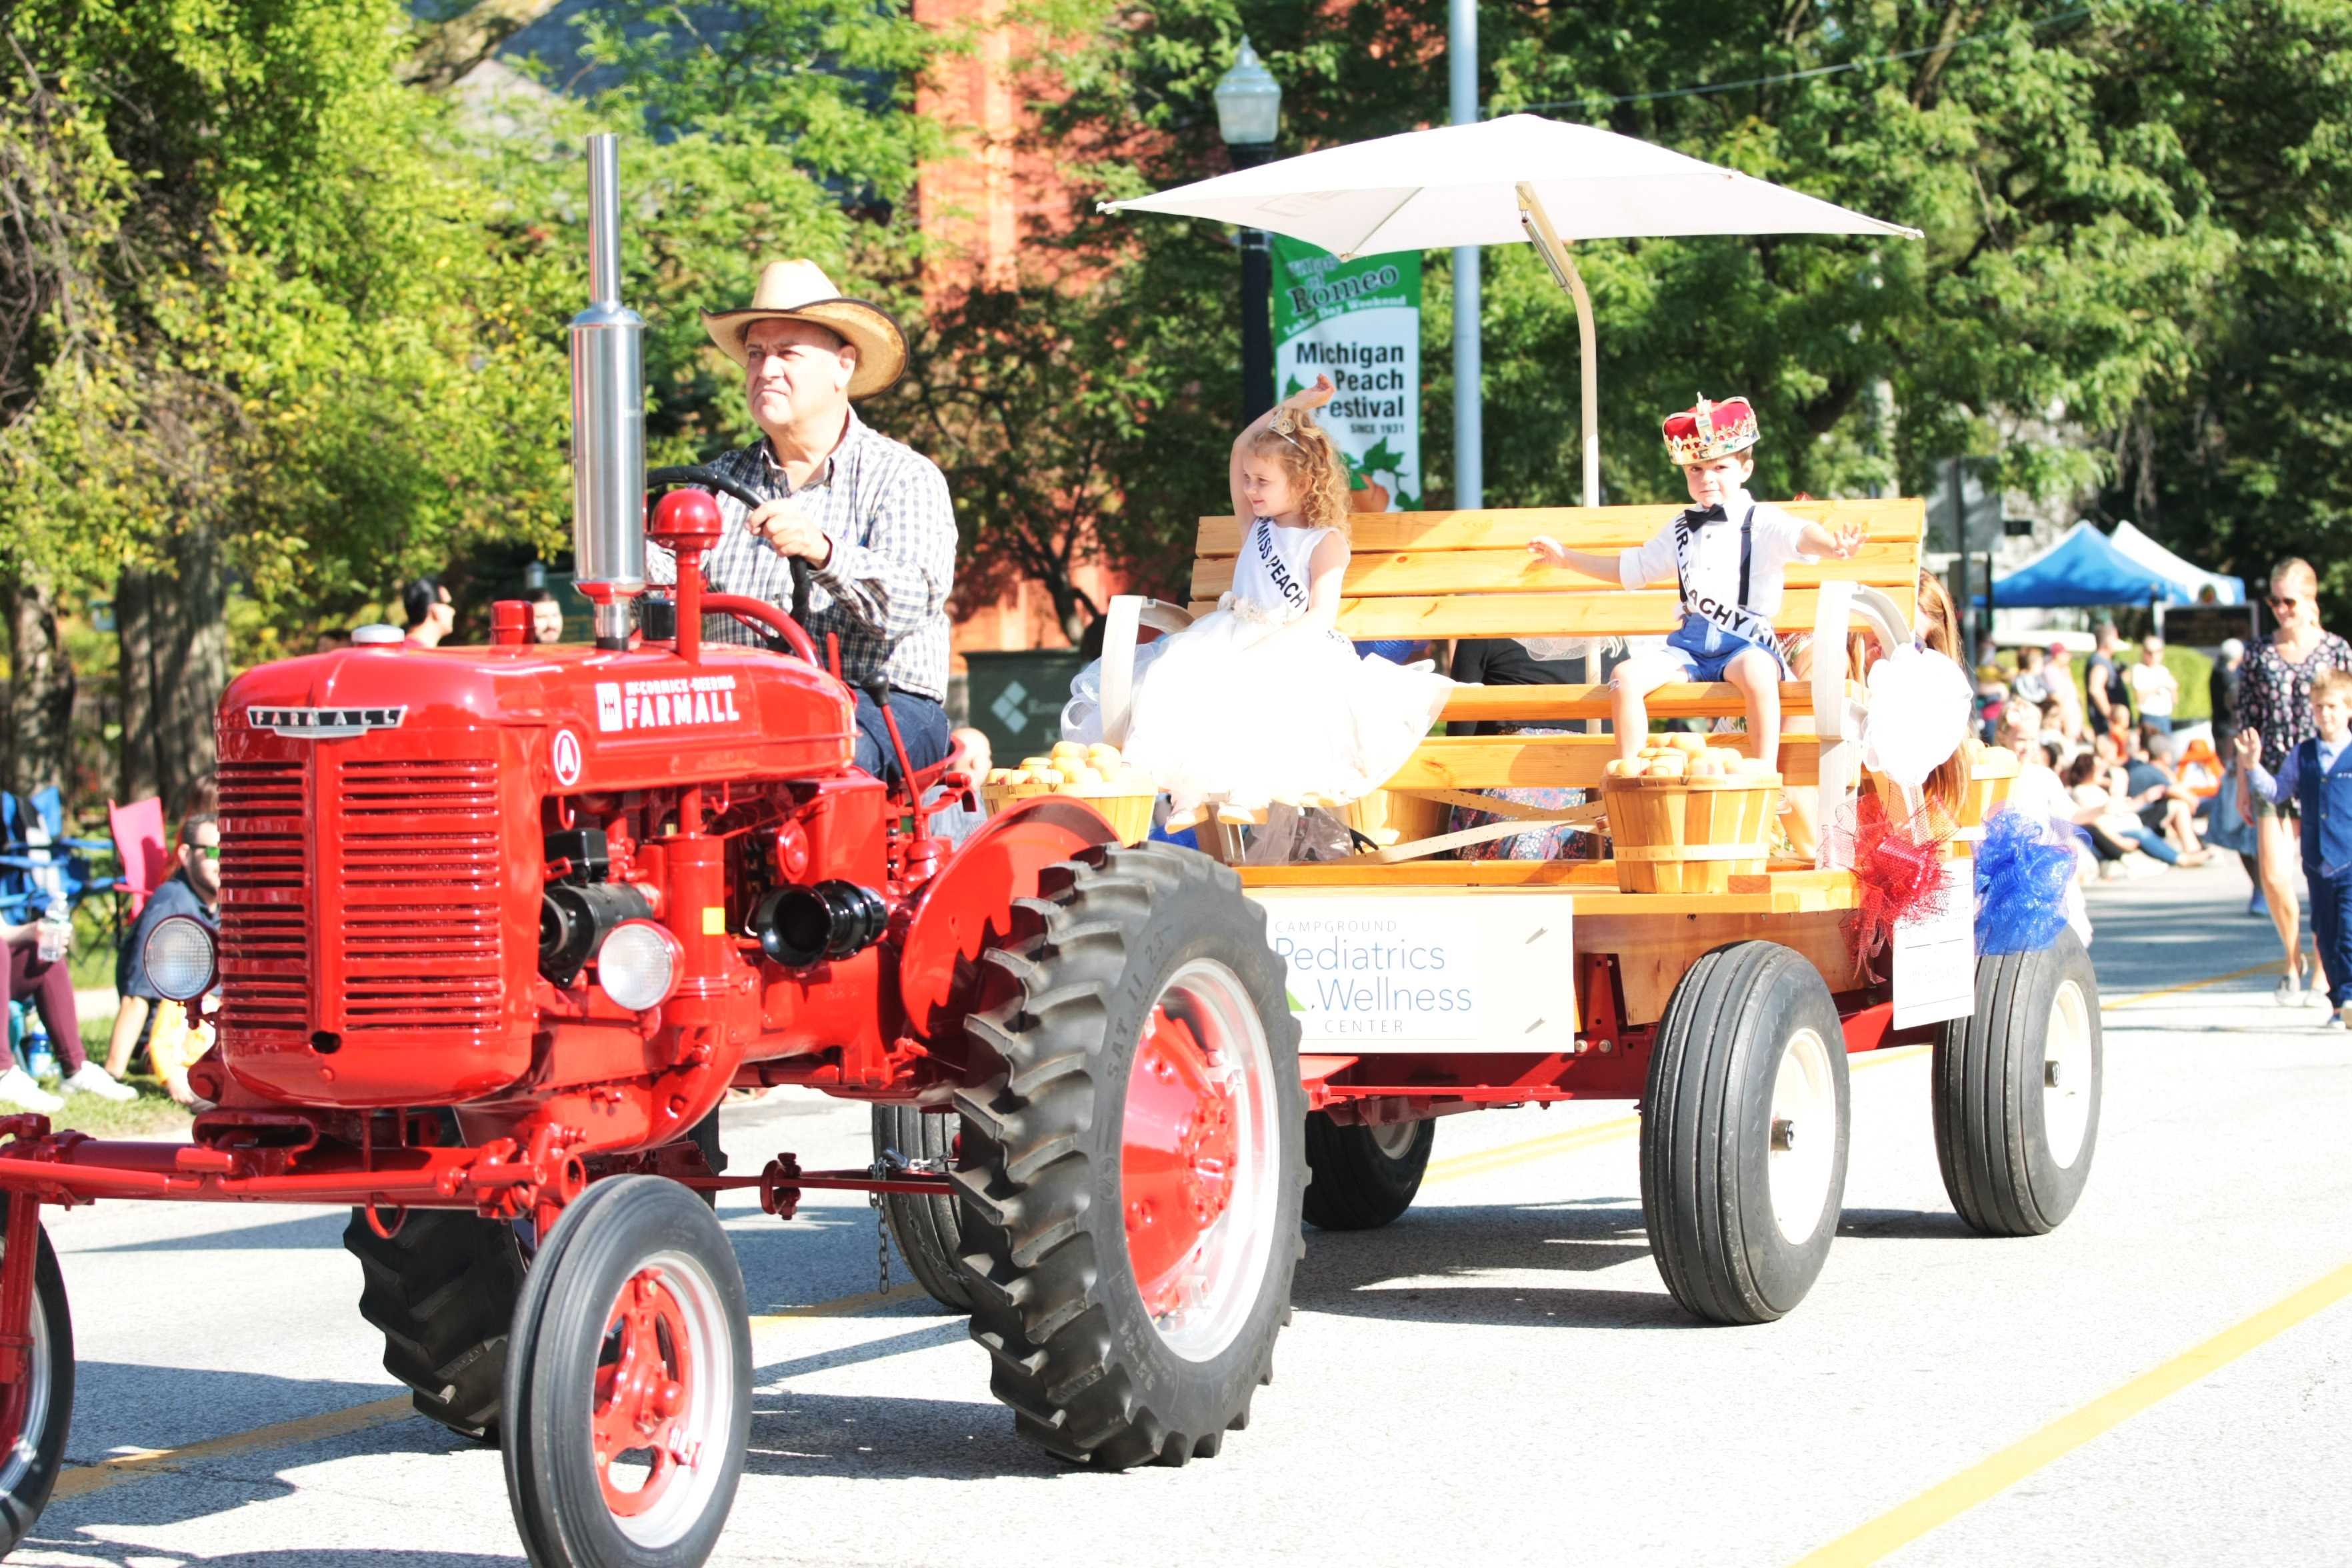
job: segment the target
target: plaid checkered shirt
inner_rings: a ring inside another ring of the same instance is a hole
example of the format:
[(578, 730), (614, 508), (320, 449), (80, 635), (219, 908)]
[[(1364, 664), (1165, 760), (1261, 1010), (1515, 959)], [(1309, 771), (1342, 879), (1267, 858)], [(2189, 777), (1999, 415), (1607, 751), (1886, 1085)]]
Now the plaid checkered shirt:
[[(896, 689), (943, 701), (949, 671), (950, 625), (944, 605), (952, 587), (957, 533), (950, 494), (943, 473), (930, 460), (866, 426), (852, 411), (842, 441), (809, 483), (795, 492), (764, 441), (727, 453), (708, 466), (764, 499), (796, 499), (834, 543), (829, 562), (813, 570), (807, 630), (821, 649), (828, 631), (839, 636), (844, 675), (855, 685), (880, 671)], [(725, 525), (719, 543), (702, 558), (710, 591), (754, 597), (790, 610), (793, 595), (791, 560), (747, 531), (748, 507), (722, 493), (716, 498)], [(706, 617), (705, 639), (758, 646), (762, 638), (730, 616)], [(675, 584), (675, 562), (669, 551), (647, 542), (647, 582)]]

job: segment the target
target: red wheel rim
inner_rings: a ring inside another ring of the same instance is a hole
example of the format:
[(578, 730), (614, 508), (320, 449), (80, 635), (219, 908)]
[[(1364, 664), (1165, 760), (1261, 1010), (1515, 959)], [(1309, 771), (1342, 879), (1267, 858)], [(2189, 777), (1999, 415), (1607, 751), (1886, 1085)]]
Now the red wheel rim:
[(1190, 1025), (1155, 1006), (1130, 1074), (1122, 1133), (1122, 1205), (1130, 1264), (1147, 1311), (1157, 1318), (1181, 1308), (1199, 1268), (1204, 1239), (1232, 1203), (1238, 1153), (1235, 1094), (1229, 1076), (1201, 1045)]
[[(620, 1518), (634, 1518), (656, 1508), (684, 1474), (690, 1474), (699, 1460), (699, 1444), (688, 1436), (693, 1404), (695, 1366), (685, 1309), (659, 1270), (646, 1268), (625, 1283), (608, 1320), (595, 1380), (592, 1431), (598, 1480), (608, 1510)], [(616, 1477), (616, 1464), (629, 1473)]]

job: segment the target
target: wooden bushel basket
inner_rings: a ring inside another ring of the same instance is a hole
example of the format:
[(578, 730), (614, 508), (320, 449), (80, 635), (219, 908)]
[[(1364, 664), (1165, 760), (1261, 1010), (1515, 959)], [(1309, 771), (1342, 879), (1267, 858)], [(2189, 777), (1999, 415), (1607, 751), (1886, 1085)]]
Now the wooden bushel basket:
[(1137, 845), (1150, 837), (1157, 794), (1101, 785), (1053, 786), (1040, 784), (982, 785), (976, 791), (985, 812), (992, 816), (1017, 801), (1055, 794), (1080, 800), (1100, 812), (1125, 845)]
[(1604, 798), (1620, 890), (1631, 893), (1724, 893), (1732, 876), (1761, 874), (1767, 870), (1769, 832), (1780, 786), (1780, 775), (1749, 773), (1721, 776), (1604, 779)]

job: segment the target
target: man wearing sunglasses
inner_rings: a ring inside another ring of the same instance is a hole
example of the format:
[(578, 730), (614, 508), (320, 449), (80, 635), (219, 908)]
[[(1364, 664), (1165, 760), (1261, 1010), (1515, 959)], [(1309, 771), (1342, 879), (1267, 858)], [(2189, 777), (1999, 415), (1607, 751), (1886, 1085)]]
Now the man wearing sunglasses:
[(217, 931), (217, 906), (221, 884), (219, 828), (209, 811), (189, 815), (181, 826), (176, 852), (179, 868), (147, 901), (132, 931), (127, 950), (120, 1007), (109, 1045), (108, 1071), (121, 1077), (153, 1012), (156, 1027), (148, 1046), (158, 1074), (173, 1100), (199, 1110), (210, 1108), (194, 1095), (186, 1079), (186, 1067), (203, 1049), (187, 1027), (184, 1011), (175, 1003), (159, 1012), (157, 1005), (165, 1001), (147, 973), (143, 958), (147, 939), (158, 922), (173, 915), (188, 915)]

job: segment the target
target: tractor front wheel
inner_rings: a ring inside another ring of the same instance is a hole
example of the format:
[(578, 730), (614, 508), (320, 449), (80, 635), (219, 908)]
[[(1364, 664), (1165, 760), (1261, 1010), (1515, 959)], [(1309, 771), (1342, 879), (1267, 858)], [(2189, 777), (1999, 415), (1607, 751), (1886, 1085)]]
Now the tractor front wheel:
[(751, 1403), (751, 1349), (745, 1290), (732, 1247), (709, 1206), (687, 1187), (654, 1176), (619, 1176), (596, 1184), (569, 1206), (540, 1250), (515, 1310), (506, 1369), (502, 1443), (511, 1506), (530, 1562), (544, 1568), (697, 1568), (710, 1554), (728, 1517), (744, 1463)]
[[(34, 1240), (37, 1244), (26, 1374), (20, 1384), (0, 1385), (0, 1400), (15, 1406), (16, 1442), (0, 1458), (0, 1556), (13, 1551), (32, 1530), (49, 1500), (63, 1464), (73, 1405), (75, 1360), (71, 1322), (60, 1269), (45, 1229), (36, 1229)], [(0, 1194), (0, 1247), (17, 1244), (5, 1235), (8, 1204)]]
[(993, 989), (968, 1023), (979, 1083), (957, 1095), (965, 1146), (954, 1179), (963, 1205), (964, 1272), (973, 1300), (972, 1335), (992, 1356), (992, 1385), (1024, 1437), (1066, 1458), (1111, 1468), (1214, 1456), (1226, 1431), (1245, 1426), (1255, 1388), (1270, 1380), (1273, 1342), (1289, 1313), (1289, 1285), (1300, 1253), (1303, 1102), (1283, 967), (1265, 943), (1264, 912), (1244, 898), (1234, 871), (1192, 851), (1149, 846), (1099, 848), (1043, 874), (1040, 899), (1016, 900), (1012, 940), (984, 956)]
[(1655, 1261), (1672, 1295), (1692, 1314), (1720, 1324), (1753, 1324), (1780, 1319), (1802, 1300), (1825, 1263), (1841, 1212), (1850, 1132), (1849, 1085), (1842, 1026), (1827, 984), (1811, 963), (1786, 946), (1750, 940), (1704, 953), (1678, 984), (1658, 1028), (1643, 1112), (1640, 1157), (1644, 1219)]

